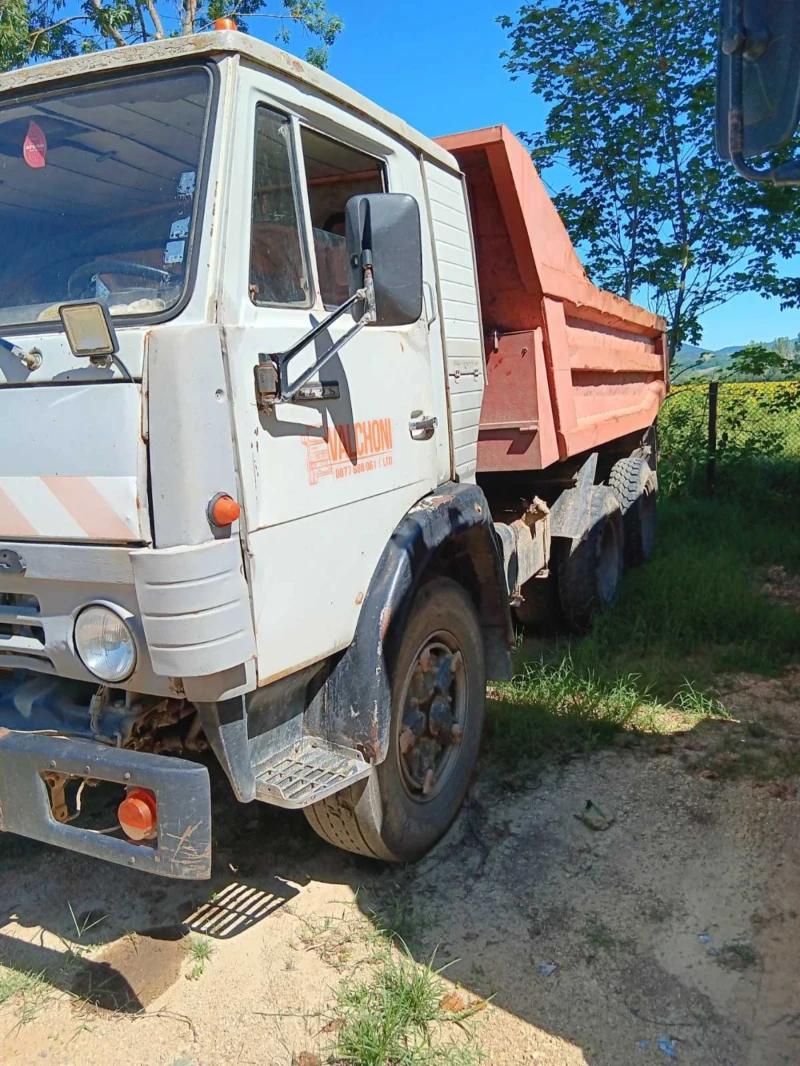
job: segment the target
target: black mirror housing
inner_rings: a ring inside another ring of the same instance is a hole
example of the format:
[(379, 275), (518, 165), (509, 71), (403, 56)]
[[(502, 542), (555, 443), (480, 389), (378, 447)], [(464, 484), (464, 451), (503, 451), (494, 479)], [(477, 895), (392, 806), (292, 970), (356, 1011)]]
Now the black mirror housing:
[[(354, 196), (347, 202), (345, 214), (347, 247), (350, 265), (350, 291), (352, 296), (365, 286), (365, 266), (371, 266), (375, 305), (375, 317), (369, 324), (384, 326), (403, 326), (419, 321), (423, 307), (423, 275), (421, 227), (419, 205), (412, 195), (399, 193), (375, 193)], [(355, 304), (353, 315), (357, 320), (363, 313), (363, 303)]]
[[(778, 148), (789, 140), (797, 126), (800, 115), (800, 0), (722, 0), (717, 92), (716, 143), (719, 156), (728, 161), (739, 152), (744, 159)], [(731, 112), (737, 136), (738, 143), (731, 143)]]

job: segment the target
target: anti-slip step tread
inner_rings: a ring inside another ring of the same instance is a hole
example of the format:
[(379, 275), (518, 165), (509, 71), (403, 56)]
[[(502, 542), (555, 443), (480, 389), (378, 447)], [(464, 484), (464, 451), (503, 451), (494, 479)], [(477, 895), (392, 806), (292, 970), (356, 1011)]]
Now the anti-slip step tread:
[(280, 806), (292, 808), (303, 808), (320, 801), (367, 776), (372, 768), (357, 752), (351, 755), (332, 751), (309, 740), (305, 740), (288, 751), (280, 752), (258, 767), (256, 782), (256, 794), (258, 799)]

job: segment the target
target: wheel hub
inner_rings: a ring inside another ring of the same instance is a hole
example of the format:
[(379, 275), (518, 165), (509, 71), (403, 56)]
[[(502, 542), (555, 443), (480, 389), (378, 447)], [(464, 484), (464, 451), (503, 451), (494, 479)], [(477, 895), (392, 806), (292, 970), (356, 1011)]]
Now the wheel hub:
[(424, 645), (410, 669), (403, 700), (403, 713), (398, 736), (400, 763), (406, 788), (416, 798), (428, 799), (442, 786), (452, 764), (455, 752), (463, 737), (464, 704), (464, 665), (461, 652), (448, 647), (438, 638), (432, 638)]

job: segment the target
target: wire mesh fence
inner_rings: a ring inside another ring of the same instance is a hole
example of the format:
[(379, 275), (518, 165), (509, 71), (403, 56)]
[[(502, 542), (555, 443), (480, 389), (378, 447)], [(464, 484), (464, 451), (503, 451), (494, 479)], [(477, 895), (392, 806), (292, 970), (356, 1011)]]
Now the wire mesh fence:
[(715, 382), (678, 386), (672, 389), (663, 406), (658, 421), (659, 445), (659, 481), (661, 490), (669, 495), (716, 495), (724, 497), (745, 493), (800, 498), (800, 380), (774, 382)]

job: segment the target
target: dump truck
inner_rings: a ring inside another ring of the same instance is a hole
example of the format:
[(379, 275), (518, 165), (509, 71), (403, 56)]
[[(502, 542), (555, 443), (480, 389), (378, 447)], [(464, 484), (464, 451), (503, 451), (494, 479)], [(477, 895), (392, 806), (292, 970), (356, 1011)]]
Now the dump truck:
[(6, 248), (0, 275), (0, 829), (167, 877), (206, 879), (212, 865), (210, 770), (220, 766), (238, 800), (302, 809), (319, 836), (342, 848), (385, 861), (415, 860), (442, 837), (461, 806), (479, 753), (487, 679), (508, 679), (516, 621), (549, 625), (550, 611), (580, 630), (614, 599), (624, 564), (643, 563), (653, 551), (657, 479), (654, 422), (668, 385), (663, 320), (591, 285), (524, 147), (502, 126), (432, 141), (327, 74), (248, 35), (227, 29), (37, 65), (0, 76), (0, 215)]

